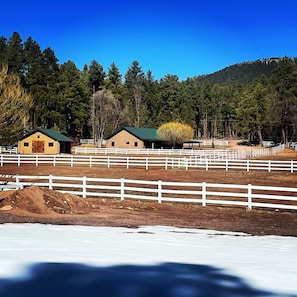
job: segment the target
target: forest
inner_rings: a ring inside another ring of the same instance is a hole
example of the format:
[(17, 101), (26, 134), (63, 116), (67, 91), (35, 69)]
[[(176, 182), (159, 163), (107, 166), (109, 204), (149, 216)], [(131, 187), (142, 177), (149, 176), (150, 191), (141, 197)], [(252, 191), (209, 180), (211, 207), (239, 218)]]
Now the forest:
[(289, 143), (297, 140), (297, 58), (288, 57), (270, 58), (233, 65), (212, 74), (193, 77), (180, 81), (177, 75), (169, 74), (156, 81), (151, 70), (144, 74), (139, 61), (132, 61), (125, 74), (121, 74), (115, 61), (106, 70), (97, 60), (92, 60), (80, 70), (71, 59), (61, 65), (52, 48), (41, 49), (37, 41), (30, 37), (23, 41), (19, 33), (15, 32), (9, 37), (0, 36), (0, 69), (5, 69), (2, 81), (0, 75), (0, 101), (2, 112), (12, 109), (11, 105), (17, 106), (11, 99), (5, 101), (5, 90), (14, 87), (18, 84), (31, 99), (31, 104), (19, 105), (18, 109), (27, 108), (27, 114), (19, 116), (20, 129), (14, 129), (18, 123), (11, 120), (0, 119), (0, 145), (12, 144), (25, 130), (40, 127), (54, 129), (74, 139), (93, 138), (100, 140), (110, 135), (124, 125), (139, 127), (157, 128), (165, 122), (176, 121), (188, 124), (195, 130), (195, 138), (239, 138), (254, 141), (272, 140), (276, 142)]

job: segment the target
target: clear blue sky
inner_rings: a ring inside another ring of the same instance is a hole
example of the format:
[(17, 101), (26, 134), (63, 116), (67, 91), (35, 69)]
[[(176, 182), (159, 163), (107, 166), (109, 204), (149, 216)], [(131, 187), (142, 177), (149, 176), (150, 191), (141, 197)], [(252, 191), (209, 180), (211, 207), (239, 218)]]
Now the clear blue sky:
[(42, 50), (50, 46), (54, 51), (61, 64), (71, 59), (80, 70), (85, 64), (89, 65), (92, 60), (99, 62), (106, 72), (111, 63), (115, 62), (123, 76), (135, 59), (146, 73), (150, 69), (157, 80), (168, 74), (175, 74), (181, 80), (198, 75), (212, 73), (233, 64), (271, 57), (297, 57), (297, 0), (287, 0), (275, 2), (263, 0), (142, 0), (135, 1), (123, 0), (89, 0), (73, 1), (63, 0), (41, 1), (7, 0), (1, 2), (0, 27), (0, 36), (10, 37), (14, 31), (19, 32), (24, 42), (30, 36), (40, 44)]

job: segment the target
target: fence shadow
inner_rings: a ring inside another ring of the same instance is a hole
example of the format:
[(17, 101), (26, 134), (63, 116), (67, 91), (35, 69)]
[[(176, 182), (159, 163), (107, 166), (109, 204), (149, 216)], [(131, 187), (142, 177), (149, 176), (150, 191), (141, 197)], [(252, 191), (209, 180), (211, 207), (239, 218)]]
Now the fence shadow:
[(213, 296), (217, 297), (262, 296), (289, 296), (293, 297), (293, 295), (281, 295), (271, 292), (265, 291), (252, 287), (239, 277), (227, 274), (223, 271), (212, 266), (169, 263), (149, 266), (127, 265), (123, 265), (107, 267), (95, 267), (78, 264), (67, 264), (61, 263), (57, 264), (41, 263), (31, 267), (28, 276), (16, 279), (0, 279), (0, 297), (7, 297), (17, 296), (28, 297), (60, 297), (58, 296), (85, 297), (101, 296), (108, 297), (184, 297)]

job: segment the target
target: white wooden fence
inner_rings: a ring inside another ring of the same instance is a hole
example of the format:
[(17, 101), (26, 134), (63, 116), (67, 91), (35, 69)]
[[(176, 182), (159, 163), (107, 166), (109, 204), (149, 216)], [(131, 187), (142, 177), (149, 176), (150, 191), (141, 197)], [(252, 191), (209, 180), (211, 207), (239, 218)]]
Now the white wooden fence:
[(17, 147), (10, 147), (0, 146), (0, 153), (4, 153), (15, 154), (17, 153)]
[(245, 156), (246, 154), (245, 150), (231, 150), (221, 149), (213, 150), (215, 149), (209, 150), (205, 150), (183, 149), (135, 149), (113, 148), (102, 148), (80, 147), (74, 147), (74, 154), (97, 155), (131, 155), (136, 156), (140, 155), (149, 156), (204, 156), (210, 156), (213, 158), (231, 155), (233, 156), (236, 155)]
[(161, 181), (133, 180), (121, 178), (122, 179), (110, 179), (83, 177), (43, 176), (16, 175), (11, 177), (12, 182), (19, 187), (34, 186), (38, 186), (45, 187), (65, 193), (71, 193), (85, 198), (90, 197), (113, 198), (123, 199), (152, 200), (160, 202), (179, 202), (205, 205), (223, 205), (245, 207), (248, 209), (257, 208), (267, 208), (293, 210), (297, 210), (297, 188), (293, 188), (247, 185), (225, 184), (215, 184), (203, 182), (199, 183), (169, 182)]
[(91, 168), (96, 167), (119, 168), (117, 167), (130, 168), (140, 168), (148, 170), (153, 168), (170, 169), (187, 169), (217, 170), (221, 169), (226, 171), (231, 170), (243, 170), (247, 171), (258, 170), (264, 170), (269, 172), (274, 171), (287, 171), (292, 173), (297, 171), (297, 161), (260, 160), (256, 159), (247, 160), (227, 159), (213, 159), (200, 156), (178, 157), (159, 157), (125, 156), (109, 156), (101, 155), (96, 156), (92, 155), (88, 156), (80, 155), (17, 155), (2, 154), (0, 157), (0, 167), (11, 165), (20, 166), (32, 165), (37, 166), (86, 166)]
[(284, 145), (279, 145), (279, 146), (268, 148), (253, 149), (249, 147), (245, 149), (216, 149), (208, 150), (186, 149), (135, 149), (113, 148), (101, 148), (79, 147), (75, 147), (74, 152), (75, 154), (96, 155), (128, 155), (139, 156), (137, 155), (151, 156), (155, 155), (160, 156), (196, 156), (214, 159), (242, 159), (265, 156), (275, 154), (280, 150), (284, 149)]

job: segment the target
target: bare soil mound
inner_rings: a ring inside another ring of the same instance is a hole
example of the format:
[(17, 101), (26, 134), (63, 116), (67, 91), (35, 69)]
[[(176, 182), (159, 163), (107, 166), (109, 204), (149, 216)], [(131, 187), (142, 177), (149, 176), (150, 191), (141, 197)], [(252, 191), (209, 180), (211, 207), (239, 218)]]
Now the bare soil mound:
[(91, 198), (83, 199), (74, 195), (61, 193), (41, 187), (29, 187), (22, 190), (0, 192), (0, 223), (36, 223), (60, 225), (116, 226), (123, 226), (131, 228), (135, 228), (146, 225), (158, 225), (217, 230), (243, 232), (258, 235), (263, 235), (272, 234), (276, 235), (297, 236), (297, 217), (296, 212), (265, 210), (259, 210), (247, 211), (243, 208), (209, 206), (205, 207), (195, 204), (169, 203), (159, 203), (155, 201), (136, 201), (128, 200)]
[[(68, 194), (64, 194), (56, 191), (41, 187), (33, 187), (35, 186), (16, 191), (11, 191), (7, 196), (0, 198), (0, 210), (7, 210), (12, 213), (23, 214), (37, 214), (41, 215), (48, 214), (79, 214), (88, 212), (92, 207), (91, 203), (74, 195)], [(1, 194), (4, 196), (5, 192)]]

